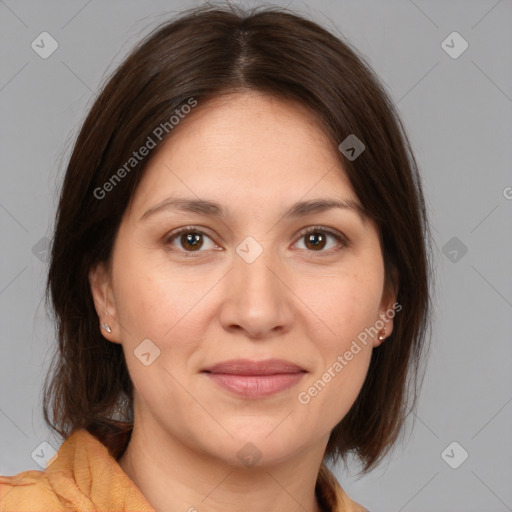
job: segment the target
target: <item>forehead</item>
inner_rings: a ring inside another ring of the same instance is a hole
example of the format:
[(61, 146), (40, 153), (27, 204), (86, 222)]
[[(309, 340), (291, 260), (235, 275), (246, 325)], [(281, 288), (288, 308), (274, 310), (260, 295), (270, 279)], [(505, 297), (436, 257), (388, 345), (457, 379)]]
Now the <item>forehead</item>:
[(163, 142), (147, 167), (133, 201), (133, 206), (138, 212), (147, 205), (164, 199), (169, 193), (201, 197), (217, 198), (220, 202), (242, 200), (248, 205), (262, 204), (263, 199), (291, 203), (307, 196), (326, 192), (349, 199), (356, 199), (345, 173), (337, 149), (324, 132), (312, 113), (306, 107), (294, 102), (286, 101), (261, 93), (251, 92), (217, 98), (197, 107), (176, 126), (167, 140)]

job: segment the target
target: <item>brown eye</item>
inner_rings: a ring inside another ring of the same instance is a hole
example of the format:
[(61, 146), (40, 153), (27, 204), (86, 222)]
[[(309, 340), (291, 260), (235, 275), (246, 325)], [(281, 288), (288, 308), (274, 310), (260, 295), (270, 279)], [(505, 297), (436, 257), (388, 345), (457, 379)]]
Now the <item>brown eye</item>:
[(202, 234), (194, 233), (186, 233), (180, 235), (180, 242), (185, 249), (190, 249), (194, 251), (199, 250), (202, 244)]
[(319, 249), (323, 249), (326, 244), (326, 238), (327, 238), (325, 234), (321, 232), (313, 232), (305, 235), (305, 240), (306, 240), (305, 244), (308, 249), (312, 249), (314, 250)]
[[(345, 237), (339, 233), (333, 231), (329, 229), (321, 227), (314, 227), (300, 233), (300, 239), (305, 241), (305, 249), (311, 252), (316, 252), (330, 254), (343, 247), (347, 247), (348, 243)], [(329, 247), (329, 238), (334, 239), (337, 243)], [(324, 249), (328, 246), (326, 251)]]
[(206, 247), (206, 249), (210, 249), (216, 246), (208, 235), (207, 235), (200, 230), (192, 226), (188, 226), (173, 233), (166, 239), (165, 244), (170, 246), (174, 249), (180, 250), (183, 252), (201, 252), (205, 244), (205, 238), (211, 241), (211, 247)]

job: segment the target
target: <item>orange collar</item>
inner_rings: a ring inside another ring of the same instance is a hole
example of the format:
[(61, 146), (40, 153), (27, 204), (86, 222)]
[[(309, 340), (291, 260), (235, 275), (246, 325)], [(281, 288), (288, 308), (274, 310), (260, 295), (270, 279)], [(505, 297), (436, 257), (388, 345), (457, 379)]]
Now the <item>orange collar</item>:
[[(1, 510), (7, 512), (34, 509), (34, 504), (42, 510), (46, 507), (50, 510), (102, 511), (155, 512), (140, 491), (120, 466), (111, 450), (85, 429), (80, 429), (73, 432), (62, 444), (57, 454), (43, 471), (29, 470), (13, 476), (0, 477), (0, 498)], [(321, 464), (316, 485), (316, 492), (320, 503), (326, 512), (366, 512), (364, 508), (349, 498), (327, 466)]]

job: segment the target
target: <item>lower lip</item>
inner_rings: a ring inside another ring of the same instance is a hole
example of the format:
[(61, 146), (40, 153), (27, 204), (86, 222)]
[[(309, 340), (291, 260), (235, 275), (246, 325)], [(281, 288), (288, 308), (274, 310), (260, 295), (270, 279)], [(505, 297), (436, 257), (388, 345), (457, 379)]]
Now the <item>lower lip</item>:
[(285, 390), (297, 384), (304, 376), (305, 372), (283, 374), (251, 376), (214, 373), (206, 373), (209, 377), (222, 387), (240, 396), (252, 398), (261, 398), (269, 396)]

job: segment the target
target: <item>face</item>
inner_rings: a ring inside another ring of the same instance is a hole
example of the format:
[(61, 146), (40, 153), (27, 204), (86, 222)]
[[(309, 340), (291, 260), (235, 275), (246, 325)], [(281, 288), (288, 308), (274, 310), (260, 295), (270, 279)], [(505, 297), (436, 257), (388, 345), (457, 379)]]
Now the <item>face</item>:
[[(156, 435), (233, 464), (242, 464), (239, 451), (249, 440), (262, 462), (276, 462), (327, 443), (329, 434), (353, 404), (365, 380), (373, 348), (380, 343), (377, 332), (383, 323), (388, 337), (394, 324), (388, 314), (395, 297), (385, 293), (383, 259), (376, 226), (356, 209), (359, 201), (346, 177), (339, 156), (304, 108), (259, 93), (246, 93), (201, 105), (185, 118), (151, 160), (119, 227), (109, 269), (99, 265), (89, 276), (100, 323), (109, 323), (112, 332), (101, 331), (110, 342), (121, 343), (135, 390), (135, 421)], [(259, 362), (270, 359), (284, 360), (289, 365), (227, 366), (211, 370), (218, 363), (242, 359)], [(339, 202), (346, 207), (294, 208), (296, 203), (316, 200)], [(216, 206), (201, 204), (187, 210), (169, 199), (215, 202)]]

